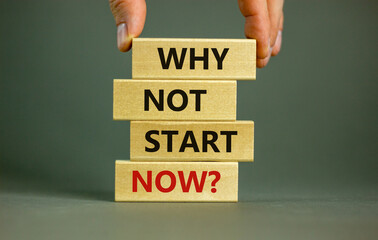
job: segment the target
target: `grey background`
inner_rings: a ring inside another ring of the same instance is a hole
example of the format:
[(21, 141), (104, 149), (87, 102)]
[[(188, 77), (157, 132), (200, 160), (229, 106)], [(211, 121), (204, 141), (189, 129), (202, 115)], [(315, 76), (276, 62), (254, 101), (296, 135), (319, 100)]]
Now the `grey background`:
[[(257, 71), (257, 81), (238, 82), (238, 120), (255, 120), (255, 163), (240, 163), (239, 190), (240, 202), (236, 204), (162, 203), (114, 203), (114, 159), (129, 159), (129, 122), (112, 121), (112, 78), (131, 78), (131, 53), (121, 54), (116, 47), (116, 29), (107, 1), (94, 0), (66, 1), (20, 1), (2, 0), (0, 6), (0, 239), (102, 239), (106, 238), (139, 239), (153, 238), (176, 239), (326, 239), (376, 239), (378, 235), (378, 151), (377, 128), (378, 90), (376, 61), (378, 33), (376, 28), (378, 4), (373, 1), (286, 1), (282, 52), (272, 59), (267, 68)], [(147, 2), (148, 12), (143, 37), (244, 38), (244, 20), (239, 11), (236, 1), (224, 0), (156, 0)]]

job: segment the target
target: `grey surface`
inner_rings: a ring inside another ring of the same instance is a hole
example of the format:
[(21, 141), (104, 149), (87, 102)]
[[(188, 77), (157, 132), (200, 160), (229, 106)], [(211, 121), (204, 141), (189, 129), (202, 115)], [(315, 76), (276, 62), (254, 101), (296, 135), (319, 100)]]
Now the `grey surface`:
[[(282, 52), (264, 70), (258, 70), (256, 82), (238, 82), (238, 120), (255, 120), (255, 163), (240, 163), (239, 190), (240, 204), (118, 204), (113, 202), (114, 174), (114, 160), (129, 158), (129, 122), (112, 122), (112, 78), (131, 78), (131, 54), (120, 54), (117, 49), (114, 23), (106, 1), (47, 1), (5, 0), (0, 3), (0, 239), (57, 239), (61, 238), (82, 239), (126, 238), (135, 239), (153, 236), (169, 239), (205, 237), (223, 239), (252, 239), (376, 239), (378, 224), (377, 190), (378, 182), (378, 127), (378, 89), (376, 59), (378, 34), (376, 28), (378, 4), (373, 1), (286, 1)], [(223, 0), (156, 0), (148, 2), (148, 14), (143, 37), (176, 37), (243, 38), (243, 20), (235, 1)]]
[(0, 236), (4, 239), (289, 239), (376, 239), (378, 232), (377, 213), (378, 205), (376, 197), (377, 193), (359, 189), (352, 194), (338, 193), (327, 194), (301, 193), (256, 193), (238, 203), (115, 203), (110, 199), (95, 199), (89, 195), (49, 193), (1, 193)]

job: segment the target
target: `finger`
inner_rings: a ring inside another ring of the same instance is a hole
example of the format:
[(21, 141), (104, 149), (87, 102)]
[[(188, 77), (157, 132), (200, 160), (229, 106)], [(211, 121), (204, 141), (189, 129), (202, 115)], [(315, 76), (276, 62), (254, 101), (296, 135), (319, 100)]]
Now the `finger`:
[(276, 56), (280, 51), (282, 42), (282, 33), (283, 27), (284, 15), (281, 16), (279, 31), (278, 29), (278, 32), (277, 39), (272, 51), (272, 56)]
[(280, 21), (283, 14), (283, 8), (284, 0), (267, 0), (267, 4), (268, 8), (270, 23), (270, 47), (271, 47), (275, 46), (275, 42), (276, 42), (280, 25)]
[(247, 38), (256, 39), (257, 43), (257, 48), (256, 55), (257, 59), (266, 59), (269, 55), (270, 45), (269, 41), (270, 37), (270, 23), (268, 11), (267, 4), (266, 0), (238, 0), (240, 10), (246, 20), (245, 23), (245, 34)]
[(123, 52), (127, 51), (131, 48), (132, 38), (137, 37), (141, 34), (144, 26), (146, 15), (146, 5), (145, 0), (109, 0), (111, 10), (115, 19), (117, 27), (117, 43), (119, 50)]
[(259, 68), (264, 68), (268, 63), (271, 57), (271, 53), (272, 49), (271, 47), (268, 55), (265, 59), (257, 59), (256, 62), (256, 66)]
[(275, 56), (280, 52), (282, 40), (282, 31), (279, 31), (277, 35), (277, 39), (274, 46), (273, 47), (272, 52), (272, 56)]

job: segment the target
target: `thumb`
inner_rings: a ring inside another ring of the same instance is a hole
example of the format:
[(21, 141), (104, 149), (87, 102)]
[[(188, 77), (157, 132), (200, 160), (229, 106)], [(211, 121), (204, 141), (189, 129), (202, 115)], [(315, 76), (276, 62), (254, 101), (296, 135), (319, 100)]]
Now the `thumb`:
[(120, 51), (125, 52), (130, 50), (133, 37), (138, 37), (141, 33), (143, 29), (145, 21), (146, 15), (146, 5), (145, 0), (109, 0), (111, 10), (115, 19), (117, 27), (117, 44)]

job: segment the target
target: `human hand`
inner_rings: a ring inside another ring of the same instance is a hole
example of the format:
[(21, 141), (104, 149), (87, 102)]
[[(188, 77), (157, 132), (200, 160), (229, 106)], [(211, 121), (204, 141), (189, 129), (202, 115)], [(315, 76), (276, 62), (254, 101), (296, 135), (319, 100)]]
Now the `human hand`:
[(145, 21), (146, 15), (146, 4), (145, 0), (109, 0), (111, 10), (115, 19), (117, 27), (117, 45), (120, 51), (123, 52), (129, 51), (131, 47), (132, 39), (139, 36), (143, 29)]
[(256, 53), (257, 61), (256, 63), (257, 67), (262, 68), (268, 64), (271, 56), (275, 56), (280, 52), (282, 39), (283, 19), (283, 8), (284, 0), (238, 0), (240, 10), (245, 18), (245, 35), (247, 38), (256, 39), (257, 43), (257, 49)]
[[(265, 67), (269, 61), (270, 57), (278, 54), (281, 48), (283, 21), (283, 6), (284, 0), (238, 0), (240, 10), (246, 19), (245, 26), (245, 34), (247, 38), (256, 39), (257, 43), (257, 63), (256, 61), (257, 67)], [(125, 52), (131, 49), (132, 38), (140, 36), (144, 26), (146, 15), (146, 5), (145, 0), (109, 0), (111, 10), (115, 19), (117, 27), (117, 44), (120, 51)]]

